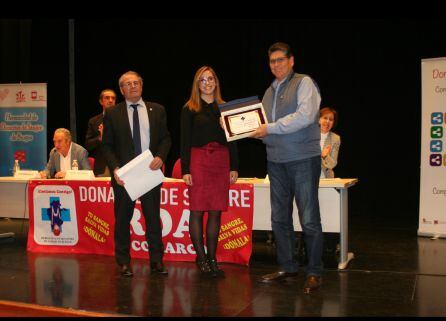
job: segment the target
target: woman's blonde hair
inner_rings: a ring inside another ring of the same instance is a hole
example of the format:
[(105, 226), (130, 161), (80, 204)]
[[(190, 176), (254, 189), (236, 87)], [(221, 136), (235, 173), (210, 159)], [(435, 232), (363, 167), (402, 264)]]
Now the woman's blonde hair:
[(214, 98), (218, 105), (224, 102), (221, 96), (219, 80), (215, 72), (211, 67), (207, 66), (203, 66), (197, 70), (196, 74), (195, 74), (192, 86), (191, 94), (189, 99), (185, 104), (189, 109), (189, 110), (197, 112), (201, 110), (202, 108), (200, 96), (200, 90), (199, 86), (200, 78), (205, 71), (210, 71), (215, 79), (215, 83)]

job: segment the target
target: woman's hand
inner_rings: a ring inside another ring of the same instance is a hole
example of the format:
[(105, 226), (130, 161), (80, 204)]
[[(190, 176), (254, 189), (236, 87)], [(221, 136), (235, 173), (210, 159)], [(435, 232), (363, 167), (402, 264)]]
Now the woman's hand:
[(327, 146), (323, 149), (321, 153), (321, 157), (324, 158), (329, 154), (332, 148), (332, 145), (329, 145)]
[(238, 178), (238, 172), (236, 171), (230, 171), (230, 184), (235, 184)]
[(192, 180), (192, 175), (190, 174), (185, 174), (184, 176), (183, 174), (183, 179), (186, 185), (191, 186), (193, 185)]

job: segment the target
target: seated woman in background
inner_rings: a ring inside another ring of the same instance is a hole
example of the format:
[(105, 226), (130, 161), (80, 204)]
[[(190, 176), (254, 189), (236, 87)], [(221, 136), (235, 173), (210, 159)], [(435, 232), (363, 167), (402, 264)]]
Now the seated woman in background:
[(330, 107), (325, 107), (320, 110), (320, 116), (319, 121), (321, 133), (321, 139), (320, 143), (321, 149), (322, 166), (321, 171), (321, 178), (334, 178), (334, 173), (333, 169), (337, 164), (338, 154), (341, 142), (340, 136), (331, 131), (335, 126), (337, 122), (338, 115), (336, 110)]

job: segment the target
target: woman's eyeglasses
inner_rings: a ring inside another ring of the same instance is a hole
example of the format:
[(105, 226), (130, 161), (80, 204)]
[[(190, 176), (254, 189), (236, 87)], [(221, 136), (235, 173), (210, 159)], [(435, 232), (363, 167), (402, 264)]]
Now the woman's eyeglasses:
[(210, 76), (206, 78), (200, 78), (199, 81), (202, 85), (206, 85), (208, 83), (213, 83), (215, 82), (215, 78), (212, 76)]

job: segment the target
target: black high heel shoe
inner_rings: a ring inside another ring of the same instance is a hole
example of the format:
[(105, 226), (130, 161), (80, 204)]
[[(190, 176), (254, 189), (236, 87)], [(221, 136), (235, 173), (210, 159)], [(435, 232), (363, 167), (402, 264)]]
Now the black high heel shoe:
[(209, 259), (208, 257), (208, 264), (210, 268), (211, 272), (214, 277), (224, 277), (225, 275), (224, 271), (220, 269), (219, 268), (216, 260), (214, 259)]
[(212, 271), (207, 260), (198, 260), (198, 257), (196, 260), (196, 264), (200, 271), (203, 275), (210, 275)]

